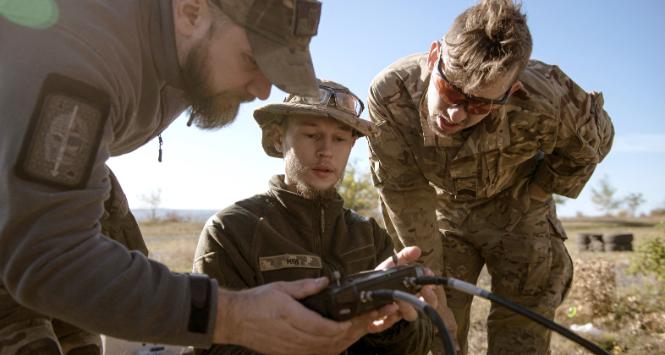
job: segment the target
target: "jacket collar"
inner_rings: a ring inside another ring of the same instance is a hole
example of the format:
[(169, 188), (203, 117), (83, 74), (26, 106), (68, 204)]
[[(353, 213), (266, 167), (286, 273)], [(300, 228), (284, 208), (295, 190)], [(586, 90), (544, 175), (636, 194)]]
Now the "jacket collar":
[(146, 1), (141, 1), (143, 9), (142, 14), (144, 21), (147, 25), (148, 39), (152, 60), (159, 77), (163, 79), (167, 85), (178, 89), (182, 89), (182, 80), (180, 67), (177, 54), (172, 4), (172, 0), (150, 0)]
[[(274, 197), (287, 212), (291, 216), (297, 221), (306, 225), (312, 224), (313, 216), (318, 220), (322, 214), (325, 219), (326, 226), (332, 224), (342, 212), (344, 200), (337, 193), (334, 198), (330, 200), (326, 200), (316, 199), (318, 200), (307, 199), (296, 193), (289, 191), (284, 181), (284, 175), (274, 175), (269, 182), (269, 189), (268, 194)], [(320, 211), (324, 211), (323, 215)]]

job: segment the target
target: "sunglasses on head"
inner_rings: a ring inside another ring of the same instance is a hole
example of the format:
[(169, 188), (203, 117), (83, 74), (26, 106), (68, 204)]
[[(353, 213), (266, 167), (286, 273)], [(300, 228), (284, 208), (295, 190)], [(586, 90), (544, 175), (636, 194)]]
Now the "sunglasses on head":
[(319, 95), (314, 97), (308, 96), (290, 95), (284, 100), (285, 102), (300, 103), (314, 105), (328, 105), (347, 112), (359, 117), (364, 109), (364, 104), (357, 96), (349, 92), (340, 90), (323, 85), (319, 85)]
[(486, 114), (496, 109), (507, 102), (512, 91), (508, 89), (502, 98), (494, 100), (465, 94), (462, 90), (450, 82), (443, 72), (442, 67), (443, 63), (442, 54), (442, 49), (436, 63), (437, 73), (441, 80), (435, 80), (434, 83), (442, 100), (447, 104), (451, 106), (462, 105), (467, 113), (472, 114)]

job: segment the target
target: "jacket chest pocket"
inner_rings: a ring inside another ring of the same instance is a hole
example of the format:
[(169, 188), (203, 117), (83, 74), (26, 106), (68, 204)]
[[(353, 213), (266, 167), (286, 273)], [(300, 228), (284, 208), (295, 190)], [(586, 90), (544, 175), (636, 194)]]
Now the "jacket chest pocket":
[(448, 193), (453, 194), (455, 189), (450, 176), (449, 162), (448, 153), (444, 147), (426, 147), (421, 154), (416, 155), (418, 166), (424, 177), (428, 181), (433, 185)]
[(500, 191), (499, 184), (501, 173), (502, 151), (498, 149), (489, 149), (475, 154), (458, 157), (452, 161), (449, 167), (450, 174), (453, 187), (453, 193), (458, 200), (485, 198), (493, 195)]
[(376, 259), (376, 252), (374, 244), (370, 242), (369, 244), (362, 245), (358, 245), (339, 254), (340, 263), (343, 265), (345, 275), (355, 274), (359, 272), (373, 269), (378, 263)]
[(456, 200), (469, 200), (477, 198), (478, 186), (479, 162), (473, 156), (454, 161), (450, 166), (450, 173), (453, 191), (452, 192)]
[(322, 276), (323, 262), (321, 257), (312, 251), (311, 246), (307, 245), (305, 237), (282, 225), (272, 224), (262, 217), (257, 224), (249, 246), (249, 259), (253, 262), (258, 285), (276, 281), (289, 281)]

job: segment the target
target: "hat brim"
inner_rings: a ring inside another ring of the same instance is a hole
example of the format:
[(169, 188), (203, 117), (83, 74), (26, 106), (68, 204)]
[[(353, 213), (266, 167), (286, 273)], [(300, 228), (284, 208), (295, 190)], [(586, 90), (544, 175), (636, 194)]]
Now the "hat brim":
[(305, 48), (295, 47), (290, 47), (280, 44), (268, 39), (257, 33), (248, 30), (248, 37), (253, 53), (255, 59), (260, 69), (273, 84), (284, 91), (293, 94), (305, 96), (318, 96), (318, 87), (308, 44)]
[(281, 124), (282, 120), (286, 117), (294, 115), (313, 115), (332, 118), (345, 124), (352, 128), (362, 136), (371, 136), (375, 133), (375, 129), (372, 123), (368, 121), (361, 121), (354, 115), (344, 111), (328, 106), (321, 106), (293, 103), (281, 103), (279, 104), (269, 104), (254, 111), (254, 117), (262, 130), (262, 145), (267, 155), (274, 157), (283, 157), (283, 154), (274, 148), (271, 126), (274, 124)]

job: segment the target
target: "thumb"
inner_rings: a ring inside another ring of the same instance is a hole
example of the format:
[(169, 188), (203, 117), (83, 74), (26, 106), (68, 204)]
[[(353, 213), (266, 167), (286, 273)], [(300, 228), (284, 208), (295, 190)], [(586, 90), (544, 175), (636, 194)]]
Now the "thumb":
[(280, 287), (283, 291), (291, 296), (296, 299), (301, 299), (308, 296), (319, 293), (327, 286), (329, 282), (326, 277), (322, 277), (315, 279), (305, 279), (296, 281), (286, 282), (281, 283)]
[[(388, 258), (379, 264), (374, 270), (384, 270), (388, 268), (392, 268), (398, 265), (404, 265), (409, 264), (417, 260), (421, 256), (421, 251), (419, 247), (415, 246), (410, 246), (404, 248), (395, 254), (392, 258)], [(394, 262), (397, 261), (397, 265)]]
[(421, 255), (421, 249), (416, 246), (410, 246), (404, 248), (397, 253), (398, 263), (400, 265), (408, 264), (413, 262), (417, 260)]

